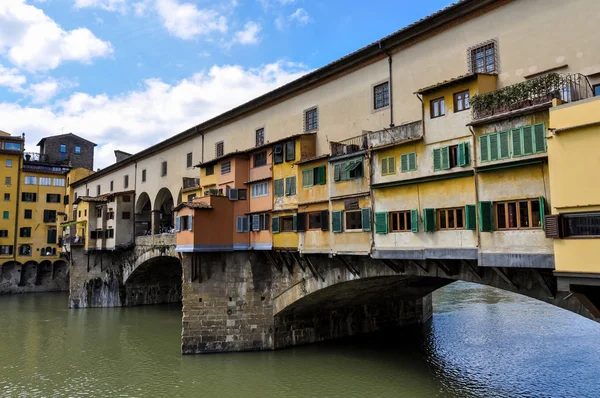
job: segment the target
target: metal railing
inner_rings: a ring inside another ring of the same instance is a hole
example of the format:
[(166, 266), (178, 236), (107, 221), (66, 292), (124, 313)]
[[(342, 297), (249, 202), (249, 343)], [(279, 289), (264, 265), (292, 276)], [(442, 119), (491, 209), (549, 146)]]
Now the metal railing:
[(35, 152), (27, 152), (23, 153), (23, 156), (26, 161), (39, 162), (48, 162), (49, 158), (47, 154), (42, 154)]
[(365, 134), (345, 140), (338, 142), (330, 142), (331, 152), (331, 156), (340, 156), (357, 152), (368, 149), (368, 136)]
[(68, 236), (63, 239), (62, 244), (64, 245), (79, 246), (83, 246), (85, 243), (85, 238), (81, 236)]
[(480, 119), (551, 102), (554, 99), (559, 99), (565, 102), (573, 102), (593, 97), (593, 89), (586, 76), (579, 74), (566, 74), (550, 73), (550, 74), (531, 79), (520, 83), (487, 93), (475, 96), (471, 100), (472, 115), (474, 120)]

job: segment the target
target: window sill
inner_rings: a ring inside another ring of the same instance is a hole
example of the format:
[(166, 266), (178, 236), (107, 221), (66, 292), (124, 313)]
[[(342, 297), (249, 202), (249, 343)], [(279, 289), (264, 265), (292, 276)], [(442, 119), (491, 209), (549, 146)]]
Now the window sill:
[(368, 233), (371, 231), (364, 231), (361, 229), (348, 229), (350, 230), (345, 230), (341, 232), (343, 233)]

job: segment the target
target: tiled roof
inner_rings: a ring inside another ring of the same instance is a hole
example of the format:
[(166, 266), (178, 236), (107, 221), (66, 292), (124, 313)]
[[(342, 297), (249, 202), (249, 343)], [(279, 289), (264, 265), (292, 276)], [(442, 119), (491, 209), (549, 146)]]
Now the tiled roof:
[(177, 211), (185, 207), (192, 209), (212, 209), (213, 207), (206, 203), (202, 202), (197, 202), (191, 201), (193, 202), (184, 202), (180, 204), (173, 209), (173, 211)]
[(322, 154), (324, 155), (315, 156), (299, 160), (300, 161), (295, 162), (295, 164), (301, 164), (308, 163), (314, 161), (324, 159), (326, 159), (331, 155), (327, 154)]
[(469, 73), (471, 74), (466, 74), (455, 77), (426, 87), (422, 88), (415, 92), (415, 94), (424, 94), (433, 91), (442, 87), (467, 81), (474, 79), (479, 75), (497, 75), (492, 73)]

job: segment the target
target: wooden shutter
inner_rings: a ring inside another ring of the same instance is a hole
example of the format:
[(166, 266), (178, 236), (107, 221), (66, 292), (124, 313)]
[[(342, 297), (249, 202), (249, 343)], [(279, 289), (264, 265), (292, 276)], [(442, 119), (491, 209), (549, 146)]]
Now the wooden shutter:
[(434, 171), (438, 171), (442, 169), (441, 153), (441, 149), (434, 149), (433, 152), (433, 165)]
[(416, 152), (413, 152), (408, 154), (408, 167), (409, 171), (413, 171), (417, 169), (416, 158)]
[(529, 155), (533, 154), (534, 147), (533, 140), (533, 130), (532, 126), (526, 126), (522, 128), (523, 155)]
[(181, 218), (182, 217), (178, 216), (176, 218), (176, 226), (175, 228), (177, 232), (181, 232)]
[(63, 203), (64, 205), (68, 205), (69, 203), (69, 195), (64, 195), (63, 198)]
[(492, 202), (488, 201), (479, 202), (479, 216), (480, 232), (492, 232), (494, 227), (493, 218), (493, 206)]
[(341, 179), (341, 164), (336, 164), (334, 167), (334, 181), (340, 181)]
[(278, 217), (273, 217), (272, 220), (272, 233), (280, 233), (280, 218)]
[(431, 208), (427, 208), (423, 210), (424, 212), (424, 228), (425, 232), (434, 232), (436, 231), (435, 218), (435, 209)]
[(418, 209), (415, 209), (411, 210), (411, 228), (412, 232), (416, 233), (419, 232), (419, 216)]
[(317, 183), (320, 185), (325, 185), (326, 183), (326, 166), (320, 166), (318, 169), (319, 182)]
[(298, 219), (297, 214), (294, 214), (293, 217), (293, 232), (297, 232), (297, 224), (298, 220), (296, 219)]
[(296, 228), (297, 232), (305, 232), (306, 230), (307, 213), (302, 212), (298, 212), (300, 213), (297, 213), (297, 224)]
[(546, 152), (546, 137), (545, 124), (543, 123), (533, 125), (534, 145), (534, 153), (541, 153)]
[(254, 231), (260, 231), (260, 215), (252, 215), (252, 225), (251, 230)]
[(309, 170), (303, 170), (302, 173), (302, 186), (305, 187), (309, 187), (309, 173), (312, 173), (312, 169), (307, 169)]
[(561, 220), (560, 215), (549, 215), (544, 218), (544, 227), (546, 238), (551, 238), (558, 239), (562, 238), (563, 234), (562, 235)]
[(396, 172), (395, 167), (395, 157), (392, 157), (388, 158), (388, 173), (393, 174), (397, 173)]
[(284, 196), (284, 181), (283, 179), (279, 179), (274, 181), (274, 193), (276, 197), (280, 197)]
[[(409, 163), (408, 154), (404, 154), (400, 156), (401, 162), (401, 172), (405, 172), (409, 171)], [(434, 151), (434, 158), (435, 156), (435, 149)], [(435, 158), (434, 161), (435, 163)]]
[(328, 231), (329, 221), (329, 211), (327, 210), (322, 210), (321, 213), (321, 230), (324, 231)]
[(297, 177), (293, 176), (291, 177), (287, 177), (286, 180), (286, 195), (291, 196), (296, 195), (296, 178)]
[(441, 149), (441, 163), (442, 169), (446, 170), (450, 169), (450, 158), (449, 147), (447, 146), (442, 148)]
[(465, 207), (466, 223), (466, 230), (471, 230), (475, 231), (476, 229), (476, 206), (474, 205), (466, 205)]
[(545, 223), (544, 225), (545, 219), (545, 207), (546, 209), (545, 198), (542, 196), (540, 196), (539, 199), (540, 219), (540, 225), (543, 230), (545, 227)]
[(336, 211), (332, 212), (332, 231), (335, 233), (339, 233), (343, 231), (342, 224), (342, 211)]
[(388, 213), (386, 212), (376, 212), (375, 215), (375, 232), (378, 234), (387, 234), (388, 232)]
[(188, 217), (188, 231), (192, 231), (193, 229), (193, 216), (191, 215), (186, 216)]
[(466, 144), (466, 143), (463, 142), (458, 145), (458, 165), (462, 167), (466, 166), (467, 164)]
[(500, 159), (505, 159), (510, 157), (510, 137), (509, 132), (510, 131), (506, 130), (498, 133), (499, 156)]
[(388, 169), (388, 165), (387, 158), (383, 158), (381, 161), (381, 174), (384, 175), (385, 175), (389, 173)]
[(489, 136), (487, 135), (483, 135), (479, 137), (480, 149), (480, 160), (481, 162), (485, 162), (489, 161)]
[(494, 134), (489, 134), (489, 145), (490, 159), (491, 161), (498, 160), (499, 158), (498, 134), (496, 133), (492, 133)]
[(362, 208), (361, 211), (361, 216), (362, 230), (366, 232), (370, 232), (372, 228), (371, 225), (371, 208)]
[(57, 231), (56, 229), (49, 229), (47, 232), (47, 243), (50, 244), (54, 244), (56, 243)]
[(518, 129), (513, 129), (511, 130), (512, 136), (512, 142), (513, 156), (521, 156), (523, 155), (522, 146), (522, 133), (520, 128), (516, 128)]

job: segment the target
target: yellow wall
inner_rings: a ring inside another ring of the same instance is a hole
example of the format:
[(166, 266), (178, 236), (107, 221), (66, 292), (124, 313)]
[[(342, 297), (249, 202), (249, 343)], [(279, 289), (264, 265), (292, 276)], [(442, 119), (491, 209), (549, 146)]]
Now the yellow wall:
[[(306, 224), (307, 230), (303, 233), (299, 233), (299, 251), (303, 253), (331, 253), (331, 214), (329, 214), (328, 220), (326, 220), (328, 227), (328, 231), (316, 230), (309, 230), (308, 218)], [(299, 212), (305, 213), (307, 217), (308, 217), (308, 213), (315, 212), (319, 212), (325, 210), (329, 210), (329, 205), (329, 202), (319, 203), (308, 205), (299, 205)]]
[[(0, 152), (0, 230), (8, 230), (8, 237), (0, 237), (0, 245), (14, 246), (15, 233), (18, 235), (18, 231), (15, 232), (15, 220), (17, 216), (16, 211), (16, 206), (18, 198), (18, 177), (21, 153), (17, 152), (14, 154)], [(6, 261), (13, 258), (15, 253), (17, 253), (17, 247), (13, 247), (13, 255), (4, 255), (0, 254), (0, 262)], [(11, 167), (6, 167), (8, 159), (13, 162)], [(5, 194), (9, 194), (10, 198), (7, 202), (4, 199)], [(4, 219), (4, 212), (8, 210), (8, 219)], [(10, 177), (10, 184), (6, 184), (6, 177)]]
[[(301, 176), (298, 172), (298, 166), (294, 163), (301, 159), (301, 143), (298, 137), (295, 141), (295, 161), (285, 161), (285, 150), (284, 153), (284, 162), (279, 164), (273, 164), (273, 176), (272, 183), (269, 188), (274, 190), (274, 181), (280, 179), (284, 179), (284, 187), (285, 185), (285, 178), (295, 176), (296, 178), (296, 190), (297, 194), (301, 185)], [(273, 191), (273, 210), (296, 209), (298, 202), (298, 195), (275, 197)], [(285, 148), (285, 142), (284, 145), (284, 150)]]
[[(343, 159), (333, 161), (329, 164), (327, 177), (329, 182), (330, 192), (330, 197), (332, 198), (360, 193), (365, 193), (369, 192), (370, 176), (370, 163), (368, 158), (362, 154), (358, 156), (350, 157)], [(362, 159), (363, 163), (363, 177), (342, 181), (334, 181), (334, 175), (335, 165), (338, 164), (343, 164), (344, 162)]]
[[(326, 159), (305, 163), (299, 165), (297, 186), (298, 192), (298, 203), (309, 203), (317, 201), (328, 200), (329, 196), (329, 186), (332, 182), (329, 173), (329, 164)], [(321, 166), (326, 166), (326, 176), (327, 180), (325, 185), (315, 185), (311, 187), (302, 187), (302, 174), (304, 170), (317, 168)]]
[[(297, 232), (282, 232), (278, 233), (272, 233), (273, 244), (273, 248), (298, 249), (298, 242), (299, 241)], [(277, 217), (292, 216), (296, 214), (295, 210), (284, 212), (272, 213), (272, 217)], [(282, 228), (282, 223), (280, 219), (280, 231)]]
[[(360, 254), (369, 253), (371, 248), (371, 232), (355, 231), (347, 231), (345, 221), (345, 204), (344, 200), (331, 201), (331, 211), (342, 211), (342, 218), (343, 232), (339, 233), (331, 233), (331, 243), (333, 252), (341, 254)], [(370, 197), (359, 198), (359, 209), (371, 207), (371, 202)]]

